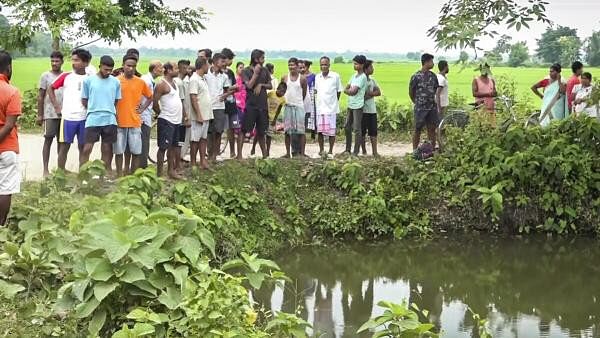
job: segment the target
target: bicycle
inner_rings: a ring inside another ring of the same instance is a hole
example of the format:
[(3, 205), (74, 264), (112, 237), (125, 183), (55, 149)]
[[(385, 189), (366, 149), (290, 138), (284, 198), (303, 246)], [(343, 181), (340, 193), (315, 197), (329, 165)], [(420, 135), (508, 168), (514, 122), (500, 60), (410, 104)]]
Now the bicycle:
[[(440, 151), (442, 151), (445, 143), (446, 128), (451, 127), (463, 129), (470, 123), (470, 112), (476, 111), (482, 106), (475, 103), (468, 104), (473, 107), (469, 113), (465, 110), (452, 110), (441, 120), (437, 130), (437, 137)], [(500, 124), (499, 128), (502, 133), (505, 133), (513, 123), (518, 122), (517, 116), (513, 108), (514, 104), (512, 99), (503, 95), (495, 99), (496, 101), (500, 101), (510, 116)], [(539, 113), (536, 112), (530, 115), (526, 120), (524, 125), (526, 128), (539, 125)], [(497, 107), (495, 111), (499, 111)]]
[[(218, 155), (222, 155), (226, 150), (228, 148), (228, 144), (229, 144), (227, 136), (225, 132), (224, 132), (221, 139), (221, 143), (219, 153)], [(148, 154), (148, 161), (152, 163), (152, 164), (156, 164), (156, 153), (150, 152)], [(151, 127), (151, 130), (156, 130), (157, 126), (157, 122), (158, 121), (154, 120)], [(205, 155), (208, 156), (208, 154)], [(188, 150), (189, 152), (189, 147)]]

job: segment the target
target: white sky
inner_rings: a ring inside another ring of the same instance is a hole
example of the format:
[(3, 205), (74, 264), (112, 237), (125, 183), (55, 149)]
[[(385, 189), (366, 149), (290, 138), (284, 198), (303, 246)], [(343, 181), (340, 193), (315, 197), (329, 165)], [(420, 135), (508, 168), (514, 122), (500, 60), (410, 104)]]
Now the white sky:
[[(260, 1), (188, 0), (164, 0), (167, 4), (175, 8), (203, 6), (208, 12), (213, 13), (206, 24), (207, 30), (196, 36), (158, 37), (141, 37), (135, 42), (125, 42), (123, 46), (142, 46), (162, 48), (188, 47), (193, 49), (230, 47), (235, 50), (247, 50), (257, 48), (269, 50), (300, 50), (341, 52), (346, 50), (380, 52), (434, 51), (435, 44), (425, 33), (435, 23), (444, 0), (391, 0), (387, 1), (367, 0), (264, 0)], [(547, 14), (554, 23), (577, 28), (580, 38), (588, 37), (593, 30), (600, 30), (600, 0), (549, 0)], [(515, 41), (527, 41), (531, 50), (536, 49), (536, 40), (546, 28), (538, 24), (521, 32), (509, 32)], [(492, 41), (484, 41), (481, 47), (492, 48), (496, 43)], [(254, 32), (260, 32), (260, 39), (252, 38)]]

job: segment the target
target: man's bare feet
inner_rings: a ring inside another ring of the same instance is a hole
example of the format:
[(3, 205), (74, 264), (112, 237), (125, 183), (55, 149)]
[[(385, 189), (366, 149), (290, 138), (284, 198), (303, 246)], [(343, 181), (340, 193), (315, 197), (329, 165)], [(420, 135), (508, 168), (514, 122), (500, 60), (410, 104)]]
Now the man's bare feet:
[(184, 178), (176, 172), (170, 172), (168, 176), (169, 176), (170, 179), (175, 180), (181, 180)]

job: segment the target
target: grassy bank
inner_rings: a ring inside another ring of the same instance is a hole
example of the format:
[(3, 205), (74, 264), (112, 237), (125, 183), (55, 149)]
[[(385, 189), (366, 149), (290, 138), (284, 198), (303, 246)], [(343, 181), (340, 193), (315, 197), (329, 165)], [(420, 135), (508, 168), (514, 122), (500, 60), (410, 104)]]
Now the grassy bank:
[(256, 308), (247, 300), (247, 291), (284, 278), (276, 264), (245, 253), (255, 252), (263, 256), (285, 254), (286, 248), (311, 244), (333, 245), (347, 240), (373, 241), (476, 231), (494, 233), (537, 233), (596, 236), (600, 230), (600, 124), (596, 119), (570, 119), (546, 128), (523, 129), (515, 125), (504, 134), (474, 120), (465, 130), (450, 132), (447, 151), (426, 163), (411, 158), (314, 161), (284, 160), (227, 161), (208, 173), (189, 172), (189, 181), (172, 183), (155, 178), (152, 170), (140, 171), (114, 184), (103, 179), (103, 165), (93, 161), (76, 177), (58, 173), (44, 182), (26, 184), (23, 193), (16, 197), (8, 228), (0, 231), (4, 253), (0, 255), (0, 294), (9, 300), (1, 310), (8, 315), (0, 323), (0, 331), (14, 337), (55, 335), (69, 337), (92, 335), (135, 338), (144, 332), (158, 336), (199, 336), (288, 337), (294, 332), (302, 332), (306, 324), (294, 316), (285, 314), (274, 315)]

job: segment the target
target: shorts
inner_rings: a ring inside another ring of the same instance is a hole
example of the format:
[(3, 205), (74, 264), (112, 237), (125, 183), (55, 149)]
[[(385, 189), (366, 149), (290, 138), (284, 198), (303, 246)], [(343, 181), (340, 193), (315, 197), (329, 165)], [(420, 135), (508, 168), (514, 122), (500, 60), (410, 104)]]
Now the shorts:
[(174, 147), (177, 146), (179, 139), (178, 133), (180, 125), (171, 123), (165, 119), (161, 118), (157, 118), (157, 140), (158, 146), (160, 150), (166, 150), (170, 147)]
[(242, 122), (242, 117), (238, 110), (237, 109), (237, 107), (235, 112), (230, 114), (226, 114), (226, 124), (227, 128), (232, 130), (236, 132), (237, 133), (240, 131)]
[(284, 108), (284, 112), (283, 116), (284, 122), (284, 130), (286, 134), (292, 135), (294, 134), (301, 135), (305, 134), (306, 115), (304, 111), (303, 107), (293, 106), (285, 104)]
[(377, 137), (378, 131), (377, 129), (378, 125), (377, 118), (377, 114), (365, 113), (363, 113), (362, 123), (361, 125), (362, 131), (362, 135), (363, 137), (368, 134), (368, 136), (373, 137)]
[(58, 137), (59, 135), (61, 120), (60, 118), (56, 119), (48, 119), (44, 120), (44, 137), (47, 138), (51, 138)]
[(128, 148), (132, 155), (140, 155), (142, 152), (142, 138), (141, 128), (117, 128), (117, 141), (113, 145), (113, 153), (116, 155), (120, 155), (124, 154), (126, 149)]
[(72, 144), (74, 141), (76, 135), (77, 137), (78, 144), (84, 144), (85, 142), (84, 135), (85, 137), (85, 120), (79, 121), (72, 121), (61, 119), (61, 124), (59, 138), (59, 142), (63, 143)]
[(427, 110), (415, 109), (414, 115), (415, 117), (415, 129), (418, 131), (422, 130), (426, 126), (432, 128), (437, 128), (439, 121), (438, 113), (437, 109), (431, 109)]
[(186, 139), (186, 135), (188, 130), (188, 127), (184, 125), (180, 125), (178, 131), (178, 147), (183, 147), (185, 143)]
[(85, 143), (90, 144), (97, 143), (100, 139), (102, 136), (102, 143), (114, 144), (117, 140), (117, 125), (109, 125), (107, 126), (101, 126), (87, 127), (85, 131)]
[(319, 133), (325, 136), (336, 136), (336, 130), (337, 114), (317, 114), (317, 129)]
[(264, 136), (268, 128), (269, 123), (268, 116), (268, 111), (266, 107), (264, 109), (250, 106), (247, 106), (243, 121), (242, 127), (242, 131), (244, 134), (251, 133), (255, 128), (257, 136)]
[(5, 151), (0, 154), (0, 195), (5, 196), (12, 195), (20, 192), (21, 173), (20, 172), (18, 162), (18, 156), (16, 152), (12, 151)]
[(210, 120), (209, 127), (209, 131), (212, 133), (219, 133), (219, 134), (223, 133), (227, 126), (227, 120), (226, 116), (225, 111), (224, 109), (215, 109), (217, 110), (213, 110), (214, 119)]
[(201, 123), (197, 121), (192, 121), (191, 124), (191, 132), (190, 141), (193, 142), (198, 142), (201, 140), (207, 140), (208, 137), (209, 121), (204, 121), (206, 122)]

